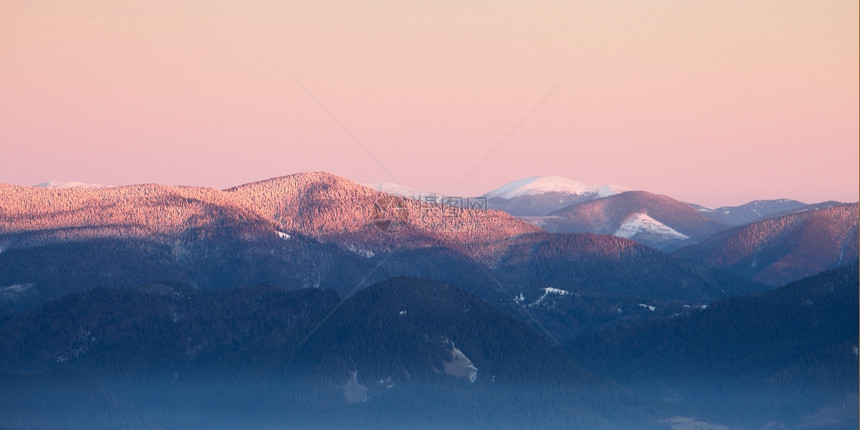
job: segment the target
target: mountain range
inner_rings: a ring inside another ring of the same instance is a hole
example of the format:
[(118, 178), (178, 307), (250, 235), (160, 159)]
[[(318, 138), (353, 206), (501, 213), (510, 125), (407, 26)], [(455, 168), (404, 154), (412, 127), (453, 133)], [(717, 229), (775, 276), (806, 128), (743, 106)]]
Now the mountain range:
[[(822, 203), (812, 206), (789, 200), (758, 201), (732, 208), (708, 209), (660, 195), (613, 186), (594, 187), (557, 177), (526, 178), (472, 200), (422, 193), (394, 184), (360, 184), (326, 173), (302, 173), (221, 189), (151, 184), (113, 187), (60, 183), (29, 187), (0, 184), (0, 349), (0, 392), (6, 393), (0, 412), (0, 428), (234, 428), (238, 427), (319, 428), (570, 428), (573, 419), (583, 428), (763, 427), (856, 428), (857, 408), (844, 407), (856, 385), (856, 308), (858, 244), (857, 204)], [(746, 400), (757, 405), (756, 413), (740, 413)], [(63, 399), (66, 394), (88, 400), (88, 406)], [(65, 419), (77, 407), (85, 419)]]
[[(822, 209), (844, 203), (830, 202), (807, 204), (788, 199), (756, 200), (742, 205), (712, 209), (693, 203), (683, 203), (668, 196), (639, 191), (633, 192), (630, 188), (616, 185), (595, 186), (556, 176), (525, 178), (508, 183), (477, 198), (449, 197), (437, 192), (424, 192), (395, 183), (372, 183), (360, 184), (377, 192), (406, 198), (401, 211), (431, 222), (425, 228), (439, 222), (439, 217), (432, 217), (433, 206), (448, 219), (466, 209), (495, 209), (517, 217), (550, 232), (579, 232), (615, 235), (631, 239), (658, 249), (671, 252), (687, 245), (698, 243), (716, 232), (766, 219), (814, 209)], [(238, 191), (264, 187), (273, 188), (259, 195), (259, 190), (252, 192), (262, 199), (275, 199), (296, 194), (315, 195), (317, 190), (307, 189), (309, 185), (289, 182), (323, 182), (344, 181), (337, 186), (343, 190), (356, 184), (323, 172), (282, 177), (245, 185), (227, 191)], [(75, 182), (48, 181), (35, 187), (55, 189), (105, 189), (113, 186)], [(354, 222), (367, 219), (368, 213), (361, 213), (351, 217), (351, 226), (345, 226), (351, 235), (361, 236)], [(286, 207), (283, 214), (277, 214), (270, 208), (267, 217), (284, 215), (284, 219), (289, 219), (290, 214)], [(247, 202), (253, 211), (260, 208), (255, 201)], [(415, 207), (414, 201), (429, 203), (431, 208), (419, 205)], [(306, 201), (303, 206), (312, 206), (320, 202)], [(329, 196), (336, 200), (347, 196)], [(366, 202), (366, 192), (359, 202)], [(368, 197), (378, 198), (379, 194)]]
[[(269, 283), (291, 288), (326, 287), (345, 295), (393, 276), (425, 277), (457, 283), (467, 280), (471, 291), (532, 325), (549, 324), (559, 339), (568, 339), (606, 322), (649, 316), (649, 312), (616, 313), (651, 300), (660, 300), (662, 312), (674, 313), (681, 305), (694, 306), (728, 295), (766, 290), (765, 284), (778, 285), (851, 262), (858, 255), (850, 240), (858, 222), (849, 205), (837, 206), (849, 211), (838, 217), (822, 216), (838, 209), (824, 209), (803, 241), (789, 238), (799, 228), (784, 228), (779, 235), (772, 227), (730, 227), (705, 217), (701, 211), (671, 198), (640, 191), (626, 191), (574, 204), (535, 221), (535, 217), (522, 218), (462, 201), (453, 206), (440, 200), (400, 198), (326, 173), (306, 173), (260, 181), (222, 191), (208, 188), (147, 185), (100, 188), (53, 188), (0, 185), (0, 313), (26, 309), (51, 298), (97, 286), (133, 286), (168, 280), (188, 283), (201, 288), (222, 288)], [(591, 192), (609, 187), (588, 187), (568, 180), (531, 178), (504, 187), (493, 196), (520, 197), (536, 193)], [(544, 295), (546, 287), (578, 294), (569, 296), (552, 296), (542, 304), (555, 303), (557, 315), (579, 308), (577, 319), (554, 317), (545, 322), (543, 314), (528, 316), (519, 308)], [(752, 239), (728, 241), (735, 249), (718, 243), (736, 230), (755, 231), (755, 247), (736, 248)], [(693, 244), (671, 256), (639, 245), (635, 241), (666, 251)], [(795, 226), (779, 217), (766, 222)], [(707, 268), (727, 270), (737, 277)], [(546, 234), (555, 230), (580, 232)], [(572, 297), (589, 297), (589, 303)]]
[(700, 242), (719, 231), (801, 211), (824, 208), (840, 204), (836, 202), (824, 202), (811, 205), (788, 199), (756, 200), (742, 205), (712, 209), (693, 203), (684, 203), (668, 196), (633, 190), (620, 186), (590, 186), (564, 178), (554, 177), (534, 177), (512, 182), (486, 194), (490, 207), (506, 211), (551, 232), (582, 232), (613, 235), (629, 238), (652, 247), (669, 252)]
[(798, 201), (789, 199), (779, 199), (775, 200), (755, 200), (739, 206), (726, 206), (713, 209), (709, 209), (700, 205), (692, 204), (690, 205), (707, 217), (723, 224), (734, 226), (748, 224), (765, 218), (788, 213), (802, 209), (809, 206)]
[[(394, 197), (325, 173), (309, 173), (271, 179), (221, 191), (205, 188), (146, 185), (100, 189), (50, 189), (0, 185), (0, 246), (0, 309), (8, 313), (31, 307), (51, 298), (97, 286), (133, 286), (162, 281), (185, 282), (207, 290), (268, 283), (291, 288), (326, 287), (347, 296), (361, 287), (396, 276), (426, 277), (456, 283), (467, 281), (469, 290), (530, 324), (540, 325), (545, 316), (524, 314), (515, 298), (537, 300), (548, 287), (585, 295), (590, 301), (570, 300), (573, 296), (556, 299), (560, 308), (589, 309), (587, 318), (576, 318), (577, 330), (555, 321), (554, 336), (565, 340), (588, 328), (620, 318), (651, 316), (646, 312), (616, 313), (618, 306), (630, 308), (649, 299), (673, 304), (659, 307), (666, 312), (683, 304), (696, 305), (727, 295), (764, 290), (763, 285), (708, 270), (623, 238), (611, 236), (546, 234), (541, 228), (500, 211), (450, 206)], [(383, 211), (378, 202), (390, 205)]]

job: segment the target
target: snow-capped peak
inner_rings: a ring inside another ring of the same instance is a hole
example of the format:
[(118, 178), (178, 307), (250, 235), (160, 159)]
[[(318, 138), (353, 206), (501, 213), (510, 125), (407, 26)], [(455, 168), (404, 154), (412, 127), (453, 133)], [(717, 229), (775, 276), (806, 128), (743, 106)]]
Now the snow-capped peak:
[(612, 185), (593, 186), (581, 183), (567, 178), (556, 176), (541, 176), (539, 177), (531, 177), (522, 179), (508, 183), (497, 189), (486, 194), (487, 198), (500, 198), (509, 199), (520, 196), (527, 195), (538, 195), (550, 193), (559, 193), (581, 195), (594, 195), (597, 197), (605, 197), (629, 190), (629, 188)]
[(683, 234), (658, 221), (644, 213), (637, 213), (626, 220), (613, 235), (625, 238), (631, 238), (640, 233), (644, 233), (655, 234), (669, 238), (674, 239), (684, 240), (690, 237)]
[(98, 189), (109, 188), (113, 187), (112, 185), (94, 184), (78, 182), (70, 182), (54, 180), (41, 183), (33, 186), (40, 188), (48, 188), (59, 189), (64, 188), (87, 189)]

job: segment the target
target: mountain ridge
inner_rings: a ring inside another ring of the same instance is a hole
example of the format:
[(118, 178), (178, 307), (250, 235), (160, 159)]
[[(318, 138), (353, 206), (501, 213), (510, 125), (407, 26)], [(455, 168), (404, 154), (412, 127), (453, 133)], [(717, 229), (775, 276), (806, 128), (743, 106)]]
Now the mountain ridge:
[(808, 210), (767, 219), (721, 232), (699, 244), (680, 249), (674, 255), (708, 266), (720, 268), (776, 286), (846, 264), (858, 259), (858, 204), (850, 203), (814, 210)]
[(650, 246), (663, 250), (673, 250), (690, 243), (694, 243), (728, 227), (708, 218), (689, 205), (664, 195), (655, 194), (644, 191), (628, 191), (610, 196), (573, 204), (552, 212), (547, 216), (528, 219), (548, 231), (568, 233), (595, 233), (628, 237)]
[[(89, 238), (166, 236), (175, 235), (188, 228), (211, 225), (216, 215), (229, 216), (230, 222), (253, 224), (273, 235), (278, 233), (298, 233), (325, 242), (335, 242), (361, 252), (375, 252), (445, 245), (476, 258), (490, 258), (494, 249), (475, 245), (491, 243), (506, 237), (538, 231), (538, 228), (502, 212), (469, 207), (465, 202), (458, 206), (448, 206), (395, 197), (324, 172), (312, 172), (283, 176), (249, 183), (224, 190), (201, 187), (178, 187), (156, 184), (131, 185), (103, 189), (39, 188), (9, 185), (0, 186), (0, 234), (40, 231), (49, 238), (61, 234), (71, 234), (68, 229), (81, 231), (94, 226), (96, 231), (85, 233)], [(386, 232), (378, 228), (380, 219), (384, 221), (399, 221), (399, 230)], [(159, 210), (166, 202), (178, 208), (168, 213)], [(380, 200), (394, 207), (379, 209)], [(384, 212), (391, 209), (399, 210), (403, 217), (398, 219), (398, 213)], [(50, 233), (58, 228), (66, 231)]]

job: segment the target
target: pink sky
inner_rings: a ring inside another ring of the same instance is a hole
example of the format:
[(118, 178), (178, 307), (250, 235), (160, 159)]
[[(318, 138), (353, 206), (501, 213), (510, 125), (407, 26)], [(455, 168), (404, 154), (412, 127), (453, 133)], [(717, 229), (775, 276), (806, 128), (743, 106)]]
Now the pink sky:
[[(326, 171), (361, 182), (389, 182), (456, 195), (477, 195), (527, 175), (559, 175), (590, 184), (614, 183), (711, 206), (740, 204), (752, 199), (789, 197), (808, 202), (858, 199), (859, 170), (858, 5), (857, 0), (689, 1), (595, 1), (495, 2), (386, 1), (354, 2), (218, 1), (0, 0), (0, 182), (29, 185), (52, 179), (112, 184), (152, 182), (223, 187), (302, 171)], [(385, 169), (379, 166), (313, 101), (314, 97)], [(478, 167), (479, 162), (521, 122), (520, 126)]]

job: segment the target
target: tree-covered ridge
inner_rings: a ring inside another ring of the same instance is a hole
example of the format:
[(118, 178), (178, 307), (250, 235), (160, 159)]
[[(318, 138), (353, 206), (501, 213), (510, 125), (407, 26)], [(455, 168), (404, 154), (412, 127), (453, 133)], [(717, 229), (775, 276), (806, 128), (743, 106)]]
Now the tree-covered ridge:
[(654, 194), (643, 191), (630, 191), (576, 204), (551, 213), (549, 215), (564, 218), (564, 227), (558, 230), (564, 232), (589, 232), (603, 234), (614, 234), (629, 217), (637, 213), (645, 213), (678, 231), (699, 241), (727, 227), (726, 226), (703, 215), (688, 204), (676, 200), (668, 196)]
[(25, 244), (101, 238), (142, 238), (164, 240), (175, 237), (191, 229), (206, 231), (210, 234), (218, 234), (218, 230), (229, 231), (238, 236), (267, 232), (274, 236), (274, 224), (261, 216), (244, 202), (215, 189), (196, 187), (177, 187), (150, 184), (99, 189), (54, 189), (3, 185), (0, 189), (0, 234), (14, 235)]
[[(501, 212), (461, 206), (454, 207), (391, 196), (326, 173), (305, 173), (248, 184), (225, 191), (199, 187), (175, 187), (151, 184), (95, 189), (57, 189), (0, 185), (0, 235), (7, 236), (5, 247), (97, 238), (143, 238), (169, 241), (191, 229), (203, 236), (228, 233), (240, 237), (276, 236), (276, 230), (289, 234), (300, 234), (362, 253), (445, 246), (474, 258), (487, 258), (499, 249), (492, 245), (499, 240), (540, 229)], [(396, 231), (385, 232), (374, 223), (381, 215), (376, 204), (383, 199), (394, 199), (402, 208), (404, 227)]]
[(369, 250), (411, 249), (442, 245), (480, 259), (490, 258), (500, 250), (496, 242), (513, 236), (541, 231), (537, 227), (517, 219), (503, 212), (471, 207), (464, 200), (455, 205), (446, 206), (441, 202), (427, 202), (397, 197), (398, 211), (406, 221), (402, 229), (384, 234), (372, 222), (377, 216), (374, 205), (388, 195), (326, 173), (308, 173), (281, 177), (240, 186), (227, 191), (243, 196), (269, 218), (275, 220), (285, 231), (298, 231), (325, 241), (347, 242)]
[[(301, 354), (316, 355), (313, 351), (330, 350), (326, 354), (335, 354), (339, 360), (358, 369), (367, 381), (390, 377), (396, 380), (427, 377), (444, 370), (444, 361), (451, 361), (450, 351), (456, 346), (477, 366), (476, 384), (531, 382), (600, 385), (599, 381), (580, 368), (569, 356), (523, 324), (462, 289), (446, 283), (432, 280), (398, 277), (373, 285), (352, 297), (327, 319), (309, 339)], [(331, 352), (330, 342), (335, 342), (338, 348)]]
[(682, 249), (675, 254), (680, 257), (712, 267), (724, 269), (772, 285), (779, 285), (853, 262), (858, 258), (858, 205), (853, 203), (800, 212), (764, 220), (719, 233), (699, 244)]
[(0, 324), (0, 345), (9, 354), (4, 354), (0, 363), (3, 369), (41, 371), (58, 365), (69, 366), (83, 370), (92, 369), (104, 374), (136, 372), (176, 372), (197, 371), (207, 367), (228, 365), (236, 354), (245, 354), (241, 360), (246, 366), (283, 364), (283, 351), (270, 350), (270, 355), (246, 355), (249, 348), (260, 350), (271, 344), (283, 344), (285, 338), (294, 339), (297, 335), (291, 332), (300, 321), (331, 309), (339, 301), (335, 293), (326, 290), (308, 289), (289, 291), (280, 287), (263, 286), (223, 290), (200, 290), (181, 284), (153, 284), (135, 288), (95, 288), (79, 293), (70, 294), (40, 307), (8, 318)]
[(628, 239), (594, 234), (564, 234), (540, 233), (511, 239), (495, 268), (500, 277), (514, 285), (530, 285), (563, 288), (573, 291), (597, 291), (607, 294), (625, 295), (648, 299), (690, 300), (707, 301), (733, 294), (761, 291), (765, 286), (738, 277), (707, 270)]

